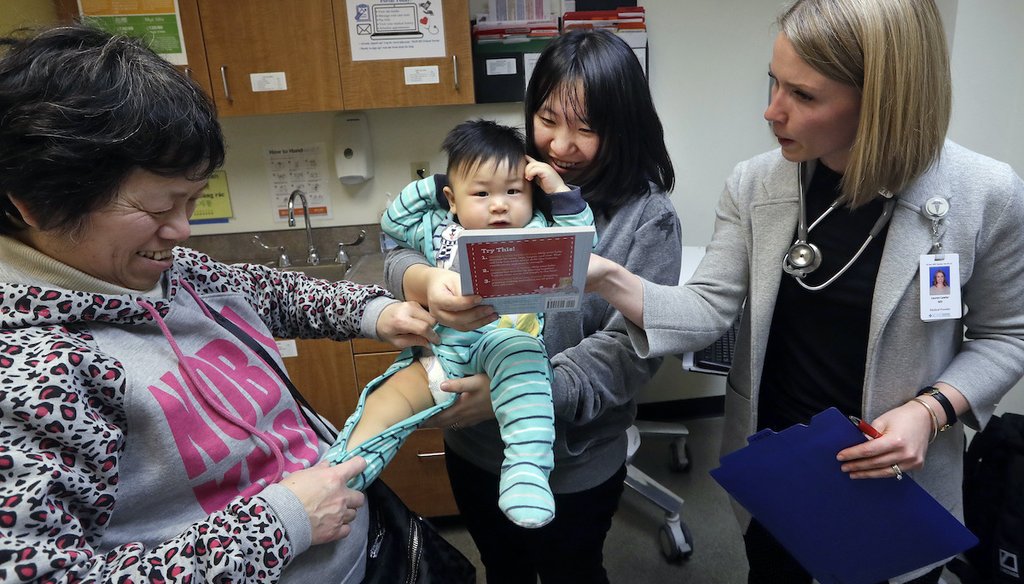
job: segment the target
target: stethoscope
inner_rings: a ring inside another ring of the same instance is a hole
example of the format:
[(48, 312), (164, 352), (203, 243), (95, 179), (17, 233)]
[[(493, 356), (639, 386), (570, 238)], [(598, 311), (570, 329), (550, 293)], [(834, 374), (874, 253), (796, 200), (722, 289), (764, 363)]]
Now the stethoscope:
[(811, 291), (817, 291), (825, 288), (845, 273), (860, 257), (871, 242), (885, 227), (891, 219), (897, 201), (892, 192), (884, 190), (878, 192), (887, 199), (879, 216), (864, 242), (853, 257), (834, 275), (823, 283), (813, 286), (808, 285), (803, 279), (821, 266), (822, 254), (818, 247), (808, 241), (808, 234), (836, 208), (840, 205), (841, 197), (836, 199), (809, 227), (806, 220), (805, 183), (810, 178), (806, 176), (806, 165), (801, 161), (798, 166), (798, 189), (799, 211), (796, 239), (785, 255), (783, 261), (783, 270), (792, 277), (804, 288)]

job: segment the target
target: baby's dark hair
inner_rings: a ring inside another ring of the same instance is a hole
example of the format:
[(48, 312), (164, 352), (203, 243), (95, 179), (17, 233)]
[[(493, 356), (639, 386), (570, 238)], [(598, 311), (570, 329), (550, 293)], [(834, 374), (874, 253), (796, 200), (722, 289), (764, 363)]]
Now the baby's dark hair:
[(449, 176), (454, 171), (467, 171), (483, 162), (492, 161), (497, 164), (506, 163), (510, 168), (516, 166), (525, 159), (526, 151), (524, 133), (518, 129), (489, 120), (479, 119), (460, 123), (448, 133), (442, 144), (442, 149), (448, 154), (447, 172)]
[[(450, 177), (453, 172), (467, 172), (485, 162), (492, 162), (497, 166), (504, 164), (512, 170), (526, 159), (525, 137), (521, 130), (489, 120), (479, 119), (462, 122), (449, 132), (442, 144), (442, 148), (448, 155), (446, 172)], [(532, 192), (532, 201), (534, 209), (541, 212), (551, 221), (551, 202), (540, 188), (535, 186)], [(447, 203), (439, 193), (439, 202), (447, 209)]]

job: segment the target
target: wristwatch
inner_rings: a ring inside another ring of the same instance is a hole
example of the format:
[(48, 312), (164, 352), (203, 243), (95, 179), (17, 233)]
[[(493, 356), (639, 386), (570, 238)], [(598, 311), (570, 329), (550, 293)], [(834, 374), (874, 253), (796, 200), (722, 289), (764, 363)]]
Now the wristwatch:
[(939, 431), (945, 431), (957, 423), (957, 415), (953, 406), (949, 400), (940, 390), (933, 386), (928, 386), (918, 391), (917, 396), (927, 395), (933, 397), (940, 405), (945, 413), (946, 419), (945, 425), (939, 428)]

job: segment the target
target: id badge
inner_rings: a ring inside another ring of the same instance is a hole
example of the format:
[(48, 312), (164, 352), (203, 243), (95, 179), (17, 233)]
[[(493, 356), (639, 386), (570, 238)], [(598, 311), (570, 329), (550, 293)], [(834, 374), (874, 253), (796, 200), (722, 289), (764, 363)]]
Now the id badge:
[(962, 317), (962, 308), (958, 254), (942, 253), (944, 254), (925, 254), (920, 257), (919, 284), (920, 292), (921, 320), (930, 321), (950, 319), (958, 319)]

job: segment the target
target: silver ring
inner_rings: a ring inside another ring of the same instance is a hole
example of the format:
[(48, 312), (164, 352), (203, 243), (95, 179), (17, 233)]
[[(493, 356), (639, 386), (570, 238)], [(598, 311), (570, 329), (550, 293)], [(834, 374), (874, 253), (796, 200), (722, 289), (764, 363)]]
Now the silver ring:
[(902, 480), (903, 476), (903, 473), (898, 464), (893, 464), (890, 468), (894, 471), (895, 477), (898, 480)]
[(449, 426), (449, 430), (456, 431), (460, 430), (460, 424), (458, 420), (457, 420)]

